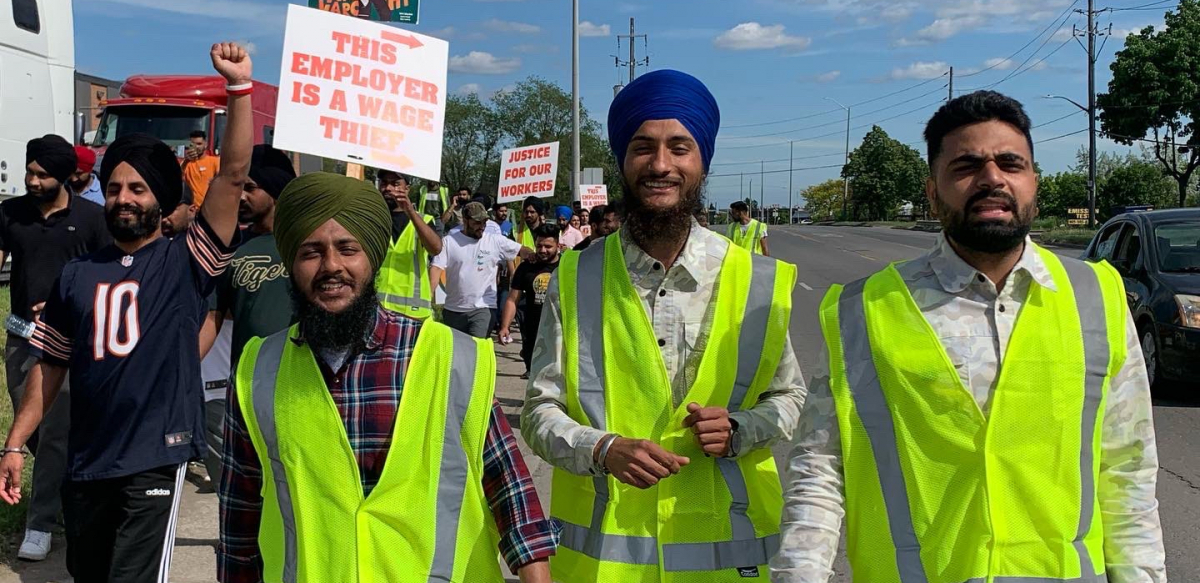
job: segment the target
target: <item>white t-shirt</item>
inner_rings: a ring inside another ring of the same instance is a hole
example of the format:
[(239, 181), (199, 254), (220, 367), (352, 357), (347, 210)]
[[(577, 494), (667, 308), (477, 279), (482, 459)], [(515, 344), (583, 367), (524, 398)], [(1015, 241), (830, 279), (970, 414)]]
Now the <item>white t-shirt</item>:
[(444, 237), (442, 252), (434, 258), (433, 265), (444, 270), (446, 275), (446, 292), (445, 309), (456, 312), (466, 312), (485, 308), (492, 309), (497, 307), (497, 295), (496, 280), (499, 265), (517, 258), (522, 247), (516, 242), (499, 235), (485, 232), (480, 239), (474, 239), (459, 231)]
[[(498, 223), (488, 219), (485, 225), (485, 232), (499, 236), (504, 236)], [(462, 225), (457, 225), (451, 229), (449, 234), (453, 234), (462, 231)]]
[[(761, 221), (758, 223), (762, 226), (759, 229), (760, 234), (760, 238), (767, 238), (767, 224)], [(743, 236), (746, 234), (751, 224), (747, 223), (748, 224), (742, 224), (740, 225)]]
[(231, 353), (232, 333), (234, 325), (231, 320), (225, 320), (210, 350), (201, 363), (201, 371), (202, 379), (205, 385), (205, 402), (226, 398), (226, 389), (231, 373)]

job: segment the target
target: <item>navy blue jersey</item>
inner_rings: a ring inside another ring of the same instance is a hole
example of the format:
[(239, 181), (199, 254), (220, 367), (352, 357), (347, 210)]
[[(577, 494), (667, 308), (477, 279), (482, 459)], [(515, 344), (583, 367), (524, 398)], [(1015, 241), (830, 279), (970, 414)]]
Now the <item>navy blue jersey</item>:
[(202, 457), (205, 453), (202, 387), (198, 340), (204, 302), (232, 257), (232, 249), (222, 243), (200, 215), (185, 235), (171, 240), (161, 238), (129, 255), (113, 244), (66, 264), (31, 340), (32, 354), (48, 363), (69, 367), (72, 405), (68, 450), (70, 479), (82, 481), (125, 476)]

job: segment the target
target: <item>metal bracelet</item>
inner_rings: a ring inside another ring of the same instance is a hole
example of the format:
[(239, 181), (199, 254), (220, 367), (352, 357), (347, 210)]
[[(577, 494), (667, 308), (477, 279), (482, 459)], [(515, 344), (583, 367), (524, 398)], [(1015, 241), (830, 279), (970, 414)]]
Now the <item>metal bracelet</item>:
[(610, 434), (603, 438), (605, 441), (601, 446), (597, 457), (598, 459), (598, 465), (603, 475), (610, 474), (605, 464), (605, 459), (610, 448), (619, 436), (616, 434)]
[(12, 453), (16, 453), (21, 454), (23, 457), (29, 454), (22, 448), (4, 448), (0, 450), (0, 456), (5, 455)]

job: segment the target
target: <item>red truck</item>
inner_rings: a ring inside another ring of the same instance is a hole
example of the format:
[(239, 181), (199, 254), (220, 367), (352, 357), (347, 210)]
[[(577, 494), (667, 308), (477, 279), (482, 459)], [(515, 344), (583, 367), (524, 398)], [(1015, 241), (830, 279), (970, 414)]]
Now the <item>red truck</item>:
[[(118, 137), (132, 133), (146, 133), (157, 137), (173, 148), (189, 145), (189, 135), (198, 129), (207, 133), (209, 150), (215, 154), (220, 147), (225, 128), (227, 99), (224, 79), (218, 76), (172, 75), (136, 75), (128, 78), (120, 89), (121, 98), (102, 101), (103, 113), (91, 145), (100, 155)], [(278, 88), (266, 83), (255, 82), (252, 98), (255, 144), (272, 143)]]

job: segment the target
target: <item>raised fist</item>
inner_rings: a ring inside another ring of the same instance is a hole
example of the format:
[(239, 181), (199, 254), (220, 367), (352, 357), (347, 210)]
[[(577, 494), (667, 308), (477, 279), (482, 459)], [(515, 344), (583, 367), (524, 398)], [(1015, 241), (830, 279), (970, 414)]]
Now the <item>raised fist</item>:
[(213, 44), (210, 52), (210, 56), (215, 70), (224, 77), (229, 85), (239, 85), (252, 82), (252, 63), (249, 55), (244, 48), (232, 42)]

